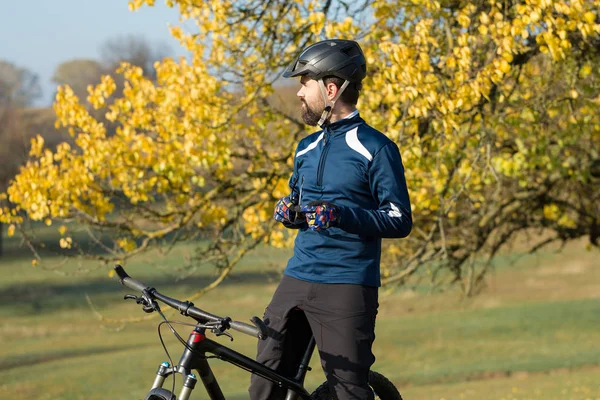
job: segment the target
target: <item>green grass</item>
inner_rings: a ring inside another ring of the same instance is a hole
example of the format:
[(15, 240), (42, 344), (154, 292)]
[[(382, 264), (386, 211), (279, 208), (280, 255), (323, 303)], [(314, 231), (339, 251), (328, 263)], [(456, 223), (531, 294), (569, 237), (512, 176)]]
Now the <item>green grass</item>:
[[(377, 358), (375, 368), (396, 383), (407, 399), (577, 399), (600, 399), (600, 324), (600, 258), (598, 252), (584, 252), (582, 243), (574, 243), (559, 254), (547, 251), (539, 255), (522, 257), (514, 263), (515, 255), (504, 255), (488, 278), (486, 291), (475, 298), (463, 299), (456, 290), (426, 295), (418, 288), (406, 288), (381, 296), (374, 351)], [(87, 294), (99, 312), (110, 318), (140, 317), (144, 315), (135, 303), (121, 300), (127, 291), (108, 275), (109, 267), (101, 266), (86, 274), (79, 274), (80, 270), (98, 266), (70, 261), (61, 269), (75, 275), (62, 276), (32, 265), (27, 249), (19, 249), (17, 239), (5, 241), (11, 256), (0, 261), (0, 390), (12, 399), (142, 399), (151, 384), (157, 365), (167, 359), (156, 335), (157, 319), (126, 325), (102, 325), (84, 300)], [(279, 280), (281, 268), (291, 252), (261, 247), (248, 256), (222, 286), (194, 302), (207, 311), (243, 320), (262, 313)], [(129, 274), (175, 297), (187, 297), (215, 278), (215, 271), (205, 270), (184, 281), (177, 281), (174, 271), (192, 248), (182, 246), (166, 257), (149, 254), (126, 266)], [(226, 394), (235, 399), (245, 399), (249, 377), (246, 372), (215, 360), (213, 369)], [(254, 356), (256, 342), (251, 338), (234, 332), (233, 348), (249, 356)], [(314, 388), (324, 379), (315, 357), (312, 361), (314, 369), (307, 378), (307, 387)], [(176, 363), (181, 349), (165, 328), (164, 333), (173, 358)], [(49, 258), (46, 268), (61, 260)], [(185, 336), (190, 329), (183, 327), (178, 330)], [(206, 398), (205, 394), (197, 393), (193, 398)]]
[(600, 332), (597, 328), (597, 318), (600, 313), (600, 300), (574, 300), (559, 302), (535, 303), (491, 309), (484, 309), (465, 311), (450, 311), (440, 314), (406, 316), (400, 321), (384, 318), (379, 322), (378, 343), (385, 349), (378, 361), (381, 368), (393, 370), (398, 360), (393, 349), (411, 349), (402, 359), (403, 369), (390, 373), (390, 378), (397, 381), (415, 384), (425, 384), (433, 382), (457, 381), (483, 377), (490, 372), (543, 371), (556, 368), (582, 366), (596, 363), (600, 358), (600, 349), (593, 344), (600, 342)]
[(438, 384), (408, 387), (403, 390), (404, 399), (437, 400), (448, 400), (452, 399), (469, 400), (529, 400), (533, 399), (556, 400), (576, 399), (587, 400), (596, 400), (600, 398), (600, 386), (599, 382), (600, 368), (591, 368), (572, 371), (562, 370), (536, 374), (526, 373), (519, 373), (509, 376), (498, 376), (483, 380), (469, 381), (450, 384)]

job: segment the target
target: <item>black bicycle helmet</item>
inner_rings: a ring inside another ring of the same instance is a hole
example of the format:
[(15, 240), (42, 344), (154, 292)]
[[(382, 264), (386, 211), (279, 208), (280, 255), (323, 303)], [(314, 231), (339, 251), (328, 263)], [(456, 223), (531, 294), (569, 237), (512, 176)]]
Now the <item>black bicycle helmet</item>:
[(361, 48), (357, 42), (350, 40), (333, 39), (318, 42), (306, 48), (290, 66), (286, 70), (282, 75), (287, 78), (291, 77), (306, 76), (315, 80), (320, 80), (327, 76), (335, 76), (353, 83), (359, 83), (366, 77), (366, 60)]

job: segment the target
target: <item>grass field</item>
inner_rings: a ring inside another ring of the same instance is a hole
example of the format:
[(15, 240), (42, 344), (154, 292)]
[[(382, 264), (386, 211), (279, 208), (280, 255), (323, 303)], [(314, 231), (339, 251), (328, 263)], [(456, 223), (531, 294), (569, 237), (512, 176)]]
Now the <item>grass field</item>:
[[(377, 358), (374, 368), (389, 377), (400, 389), (405, 399), (487, 399), (491, 400), (560, 399), (600, 399), (600, 252), (586, 252), (584, 243), (571, 243), (561, 254), (547, 250), (537, 255), (515, 258), (509, 255), (500, 258), (489, 277), (487, 290), (475, 298), (463, 299), (457, 291), (428, 294), (407, 287), (381, 296), (374, 351)], [(126, 291), (103, 267), (81, 276), (77, 271), (90, 266), (69, 262), (61, 270), (75, 275), (63, 276), (32, 266), (28, 250), (19, 248), (18, 239), (5, 240), (7, 255), (0, 262), (0, 391), (11, 399), (142, 399), (152, 382), (156, 367), (167, 358), (159, 342), (156, 329), (157, 319), (123, 326), (105, 326), (98, 321), (86, 302), (87, 294), (99, 312), (112, 319), (144, 316), (135, 303), (121, 300)], [(195, 302), (197, 306), (216, 314), (244, 320), (253, 315), (261, 315), (275, 288), (290, 251), (261, 248), (250, 254), (221, 287)], [(126, 266), (131, 275), (174, 297), (189, 295), (215, 276), (210, 269), (178, 283), (172, 271), (184, 257), (187, 248), (181, 247), (166, 259), (150, 254)], [(216, 360), (213, 369), (226, 394), (232, 399), (245, 399), (249, 374)], [(234, 332), (233, 348), (252, 357), (256, 343), (252, 338)], [(312, 360), (314, 371), (307, 377), (307, 387), (314, 388), (324, 379), (316, 358)], [(164, 333), (173, 358), (176, 363), (181, 349), (165, 328)], [(193, 399), (207, 398), (198, 389)], [(179, 329), (185, 337), (190, 328)], [(60, 261), (49, 259), (47, 265)]]

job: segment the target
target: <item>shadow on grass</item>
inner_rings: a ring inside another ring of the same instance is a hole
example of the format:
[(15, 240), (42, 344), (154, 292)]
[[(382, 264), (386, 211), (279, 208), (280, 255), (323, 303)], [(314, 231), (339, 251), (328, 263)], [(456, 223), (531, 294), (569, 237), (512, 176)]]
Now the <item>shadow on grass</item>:
[[(105, 278), (94, 278), (82, 282), (46, 283), (42, 282), (28, 283), (21, 283), (5, 287), (0, 290), (0, 307), (8, 309), (12, 307), (18, 308), (22, 311), (29, 311), (35, 313), (57, 308), (69, 309), (74, 308), (86, 307), (84, 295), (87, 294), (93, 297), (99, 297), (105, 295), (114, 295), (114, 300), (120, 300), (124, 294), (134, 292), (119, 284), (116, 278), (109, 280)], [(200, 289), (213, 281), (215, 277), (209, 276), (193, 276), (177, 282), (175, 278), (166, 276), (160, 277), (156, 276), (148, 277), (134, 275), (134, 278), (157, 289), (162, 293), (168, 295), (179, 287), (192, 287)], [(221, 283), (221, 287), (251, 284), (258, 284), (278, 281), (281, 275), (276, 271), (254, 272), (236, 272)]]
[(0, 359), (0, 371), (7, 370), (19, 367), (24, 367), (60, 360), (78, 357), (118, 352), (123, 351), (140, 348), (154, 346), (154, 344), (150, 345), (146, 344), (134, 344), (132, 345), (109, 347), (96, 347), (81, 349), (64, 350), (45, 353), (31, 353)]
[[(95, 242), (84, 232), (73, 232), (70, 236), (77, 247), (72, 249), (67, 250), (60, 247), (59, 243), (61, 236), (47, 227), (40, 228), (36, 231), (35, 246), (36, 251), (43, 257), (48, 256), (54, 256), (62, 254), (77, 255), (81, 251), (87, 254), (96, 255), (107, 254), (107, 250), (101, 246), (112, 248), (112, 242), (107, 234), (99, 239), (99, 242)], [(18, 233), (9, 238), (5, 231), (3, 237), (1, 262), (7, 262), (22, 259), (33, 259), (33, 253)]]
[[(115, 249), (115, 240), (121, 235), (117, 232), (94, 232), (94, 236), (91, 236), (83, 226), (77, 225), (69, 225), (64, 237), (71, 237), (73, 248), (69, 249), (64, 249), (60, 247), (60, 241), (63, 236), (58, 232), (58, 228), (54, 225), (48, 226), (42, 223), (37, 222), (32, 224), (34, 228), (27, 230), (27, 234), (31, 236), (35, 249), (41, 256), (74, 255), (78, 255), (81, 253), (92, 255), (101, 255), (106, 254)], [(0, 259), (0, 262), (5, 261), (11, 261), (21, 259), (31, 259), (33, 254), (31, 250), (24, 241), (22, 235), (17, 231), (14, 236), (8, 237), (6, 224), (2, 224), (0, 227), (3, 231), (2, 242), (3, 255)], [(170, 233), (160, 239), (168, 244), (177, 236), (176, 233)], [(192, 241), (196, 245), (206, 241), (206, 239), (196, 238)], [(138, 246), (142, 241), (138, 240)]]

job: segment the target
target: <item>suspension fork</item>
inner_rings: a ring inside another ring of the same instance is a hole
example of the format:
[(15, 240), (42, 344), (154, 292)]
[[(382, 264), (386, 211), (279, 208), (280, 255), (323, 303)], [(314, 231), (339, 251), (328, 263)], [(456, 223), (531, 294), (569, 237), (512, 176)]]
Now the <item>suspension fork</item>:
[[(202, 380), (206, 387), (211, 375), (215, 384), (216, 382), (206, 359), (198, 356), (200, 342), (205, 339), (205, 330), (201, 328), (195, 328), (188, 339), (187, 345), (177, 366), (170, 366), (168, 362), (163, 362), (159, 367), (151, 389), (162, 388), (165, 381), (170, 375), (180, 373), (183, 378), (183, 386), (177, 398), (180, 400), (188, 400), (197, 382), (197, 376), (191, 372), (194, 367), (200, 372)], [(225, 400), (217, 384), (218, 393), (209, 384), (212, 394), (207, 385), (207, 391), (215, 396), (210, 399)]]

